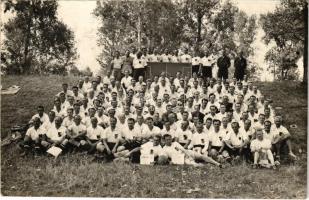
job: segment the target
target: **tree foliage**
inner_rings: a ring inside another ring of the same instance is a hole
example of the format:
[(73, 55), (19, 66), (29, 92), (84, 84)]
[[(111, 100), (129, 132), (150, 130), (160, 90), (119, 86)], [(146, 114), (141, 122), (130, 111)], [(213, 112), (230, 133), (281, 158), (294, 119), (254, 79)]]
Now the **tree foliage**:
[(307, 63), (308, 35), (307, 37), (308, 31), (308, 4), (306, 0), (300, 0), (296, 1), (292, 0), (281, 0), (281, 4), (276, 9), (274, 12), (263, 15), (261, 14), (260, 23), (265, 33), (264, 40), (267, 45), (272, 41), (277, 45), (268, 51), (265, 58), (271, 65), (269, 67), (278, 66), (274, 73), (278, 73), (281, 78), (283, 79), (287, 78), (286, 76), (289, 70), (295, 68), (297, 62), (302, 56), (304, 59), (304, 74), (303, 81), (307, 83)]
[[(139, 18), (141, 22), (141, 46), (150, 49), (156, 48), (160, 50), (166, 49), (173, 50), (188, 47), (192, 54), (194, 52), (206, 51), (217, 54), (221, 50), (225, 48), (234, 53), (241, 49), (249, 55), (254, 54), (251, 45), (255, 38), (256, 24), (256, 20), (255, 16), (249, 17), (244, 13), (239, 11), (235, 5), (230, 1), (222, 2), (218, 0), (210, 0), (206, 1), (200, 0), (150, 0), (138, 1), (122, 0), (118, 1), (112, 0), (106, 0), (102, 1), (97, 1), (97, 6), (93, 14), (101, 20), (101, 25), (98, 32), (99, 38), (98, 43), (102, 48), (102, 52), (98, 58), (99, 63), (103, 66), (107, 65), (112, 57), (114, 51), (118, 50), (123, 53), (127, 49), (138, 45)], [(242, 23), (238, 23), (237, 19), (243, 19)]]
[(2, 49), (4, 57), (2, 58), (6, 69), (8, 73), (43, 73), (47, 72), (61, 74), (66, 73), (66, 68), (73, 65), (74, 61), (77, 57), (73, 33), (64, 23), (57, 19), (57, 12), (58, 4), (56, 0), (44, 1), (41, 0), (15, 1), (8, 0), (4, 3), (5, 7), (5, 12), (11, 12), (15, 15), (4, 25), (4, 30), (5, 38)]

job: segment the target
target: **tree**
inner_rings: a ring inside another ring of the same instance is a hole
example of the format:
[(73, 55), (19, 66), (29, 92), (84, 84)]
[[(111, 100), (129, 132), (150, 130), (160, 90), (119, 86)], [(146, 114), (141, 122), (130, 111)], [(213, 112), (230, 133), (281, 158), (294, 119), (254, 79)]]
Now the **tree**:
[(5, 12), (12, 11), (14, 15), (4, 26), (5, 39), (3, 43), (6, 57), (5, 60), (6, 69), (12, 73), (39, 73), (51, 71), (55, 73), (64, 73), (67, 67), (72, 66), (77, 56), (75, 45), (73, 32), (62, 22), (57, 19), (57, 9), (58, 5), (56, 0), (46, 1), (39, 0), (17, 1), (7, 0), (5, 3)]
[(219, 0), (210, 0), (206, 1), (202, 0), (184, 0), (182, 3), (182, 12), (183, 20), (190, 29), (195, 33), (194, 35), (194, 39), (193, 43), (195, 46), (195, 51), (199, 51), (202, 40), (203, 42), (202, 35), (202, 28), (206, 33), (207, 31), (207, 26), (203, 26), (203, 24), (204, 18), (209, 19), (212, 14), (213, 16), (213, 11), (217, 8), (219, 4)]
[(179, 15), (178, 9), (171, 0), (146, 0), (137, 2), (128, 0), (119, 1), (109, 0), (97, 1), (97, 6), (93, 13), (97, 17), (101, 20), (101, 25), (98, 32), (99, 37), (98, 44), (102, 47), (102, 51), (97, 59), (101, 66), (107, 68), (108, 64), (112, 58), (114, 52), (117, 50), (121, 52), (130, 48), (139, 46), (138, 39), (140, 37), (140, 45), (145, 48), (152, 49), (155, 47), (159, 49), (166, 48), (172, 50), (178, 48), (182, 39), (182, 34), (183, 24)]
[[(281, 0), (281, 4), (276, 9), (273, 13), (269, 13), (264, 15), (261, 15), (260, 22), (265, 33), (264, 41), (267, 45), (273, 40), (276, 44), (276, 48), (271, 49), (266, 58), (269, 61), (279, 65), (278, 68), (281, 69), (281, 73), (284, 74), (283, 72), (294, 65), (299, 58), (303, 55), (304, 62), (304, 70), (303, 83), (307, 83), (308, 47), (308, 4), (306, 0), (293, 1), (289, 0)], [(291, 54), (292, 59), (286, 59), (285, 54)], [(277, 58), (282, 58), (278, 62)]]

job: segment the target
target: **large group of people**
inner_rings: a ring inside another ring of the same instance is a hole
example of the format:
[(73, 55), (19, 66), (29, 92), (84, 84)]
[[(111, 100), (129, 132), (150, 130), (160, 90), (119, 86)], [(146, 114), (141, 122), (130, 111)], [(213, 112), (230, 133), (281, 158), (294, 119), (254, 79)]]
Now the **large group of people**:
[[(62, 83), (62, 90), (53, 98), (53, 109), (48, 111), (42, 106), (37, 106), (37, 113), (29, 120), (30, 127), (20, 145), (25, 152), (44, 152), (54, 146), (60, 148), (65, 152), (79, 151), (86, 152), (98, 159), (107, 161), (120, 160), (137, 163), (160, 164), (179, 164), (202, 165), (207, 162), (222, 168), (227, 163), (234, 163), (241, 160), (251, 163), (253, 167), (264, 166), (275, 168), (279, 162), (282, 154), (282, 148), (286, 147), (289, 157), (297, 159), (292, 150), (289, 131), (284, 127), (282, 116), (276, 112), (272, 105), (272, 100), (261, 93), (257, 86), (245, 75), (239, 79), (216, 79), (193, 71), (192, 76), (186, 76), (178, 72), (173, 76), (168, 76), (163, 72), (159, 75), (145, 79), (143, 72), (139, 71), (137, 65), (142, 64), (138, 61), (140, 54), (132, 61), (137, 63), (132, 69), (125, 63), (130, 59), (118, 61), (119, 55), (113, 60), (113, 72), (106, 76), (86, 77), (79, 80), (77, 84), (69, 87), (67, 83)], [(217, 62), (228, 63), (223, 55)], [(130, 52), (127, 52), (126, 56), (130, 56)], [(131, 77), (132, 73), (138, 77)], [(240, 59), (240, 63), (245, 62)]]

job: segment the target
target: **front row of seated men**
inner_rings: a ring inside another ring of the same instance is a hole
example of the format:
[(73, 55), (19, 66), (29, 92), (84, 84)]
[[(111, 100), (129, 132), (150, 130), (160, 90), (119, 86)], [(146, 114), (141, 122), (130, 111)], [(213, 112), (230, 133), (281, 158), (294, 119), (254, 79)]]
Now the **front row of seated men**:
[(66, 128), (64, 125), (65, 121), (60, 117), (56, 116), (54, 111), (50, 111), (45, 122), (41, 124), (40, 116), (34, 117), (32, 121), (33, 126), (28, 129), (24, 139), (20, 145), (23, 149), (35, 149), (35, 152), (43, 152), (53, 146), (58, 147), (65, 151), (87, 151), (107, 160), (122, 160), (140, 163), (140, 158), (149, 155), (153, 155), (154, 159), (154, 163), (159, 164), (175, 163), (176, 158), (184, 157), (184, 164), (201, 165), (199, 161), (211, 163), (217, 166), (222, 167), (221, 163), (229, 162), (237, 160), (241, 158), (249, 162), (253, 161), (254, 168), (266, 161), (270, 161), (269, 166), (276, 168), (273, 153), (279, 156), (282, 145), (286, 144), (290, 151), (290, 155), (295, 157), (291, 150), (290, 135), (288, 131), (282, 126), (282, 117), (276, 116), (274, 122), (274, 128), (269, 120), (264, 121), (264, 127), (260, 126), (254, 127), (254, 131), (248, 131), (252, 129), (250, 120), (244, 122), (244, 127), (240, 129), (239, 122), (232, 121), (228, 132), (218, 119), (207, 119), (205, 125), (201, 122), (197, 120), (193, 125), (187, 120), (181, 121), (176, 130), (172, 131), (170, 121), (165, 121), (163, 130), (154, 125), (154, 119), (151, 117), (147, 117), (143, 126), (143, 132), (136, 126), (139, 125), (133, 118), (124, 118), (120, 117), (121, 121), (114, 116), (109, 116), (109, 125), (105, 127), (98, 123), (98, 118), (94, 116), (90, 118), (90, 122), (89, 126), (85, 126), (79, 114), (72, 118), (74, 122)]

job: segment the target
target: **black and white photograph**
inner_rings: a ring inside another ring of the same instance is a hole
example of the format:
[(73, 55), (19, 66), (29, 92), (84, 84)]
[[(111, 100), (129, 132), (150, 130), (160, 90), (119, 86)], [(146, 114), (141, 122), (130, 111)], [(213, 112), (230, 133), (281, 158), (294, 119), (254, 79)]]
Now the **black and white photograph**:
[(140, 198), (265, 199), (307, 199), (308, 67), (308, 0), (49, 0), (2, 0), (0, 4), (1, 33), (0, 37), (1, 121), (1, 197), (27, 197)]

